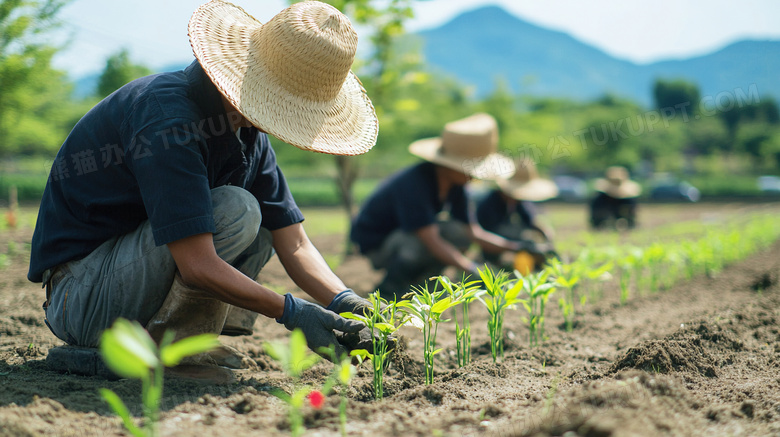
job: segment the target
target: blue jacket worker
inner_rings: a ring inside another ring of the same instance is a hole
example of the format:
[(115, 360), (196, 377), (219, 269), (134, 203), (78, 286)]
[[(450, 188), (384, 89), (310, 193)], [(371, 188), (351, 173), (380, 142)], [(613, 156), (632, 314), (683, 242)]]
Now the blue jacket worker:
[(514, 171), (513, 161), (498, 153), (498, 131), (495, 119), (488, 114), (480, 113), (447, 124), (440, 137), (418, 140), (409, 146), (410, 152), (426, 161), (396, 173), (382, 183), (363, 205), (352, 226), (351, 239), (363, 254), (369, 258), (374, 268), (386, 270), (384, 278), (377, 287), (384, 298), (391, 299), (407, 294), (412, 286), (419, 286), (432, 276), (441, 274), (445, 266), (452, 266), (474, 276), (479, 266), (464, 254), (473, 241), (491, 251), (514, 250), (516, 244), (482, 229), (472, 218), (464, 186), (471, 178), (494, 179), (510, 177)]
[[(158, 342), (166, 328), (174, 329), (178, 338), (207, 332), (232, 335), (251, 334), (257, 313), (276, 319), (288, 329), (301, 328), (311, 349), (334, 345), (338, 352), (347, 352), (336, 337), (366, 329), (361, 323), (339, 317), (339, 313), (368, 307), (368, 301), (357, 296), (331, 271), (304, 231), (302, 214), (293, 199), (269, 141), (269, 134), (300, 149), (338, 155), (355, 155), (367, 152), (375, 145), (379, 125), (371, 102), (351, 68), (358, 38), (347, 17), (328, 4), (312, 1), (293, 4), (264, 25), (230, 2), (214, 0), (200, 6), (191, 17), (188, 32), (196, 60), (183, 71), (158, 74), (132, 81), (100, 102), (78, 122), (58, 152), (43, 197), (33, 239), (28, 279), (46, 286), (45, 316), (52, 333), (69, 345), (95, 348), (102, 332), (120, 317), (141, 322)], [(191, 358), (181, 375), (223, 381), (233, 376), (228, 367), (239, 367), (247, 363), (237, 351), (224, 347), (216, 351)], [(253, 280), (275, 251), (292, 280), (319, 304), (275, 292)]]
[[(529, 159), (519, 159), (515, 161), (516, 172), (511, 178), (496, 180), (497, 188), (492, 190), (478, 201), (476, 212), (477, 220), (481, 227), (510, 240), (528, 242), (529, 248), (536, 248), (536, 243), (548, 243), (552, 242), (554, 235), (553, 229), (542, 220), (535, 202), (539, 202), (551, 199), (558, 195), (558, 188), (554, 182), (540, 177), (533, 161)], [(483, 257), (492, 264), (501, 265), (500, 254), (483, 251)]]
[(621, 166), (610, 166), (605, 173), (605, 177), (596, 180), (595, 187), (598, 193), (592, 200), (590, 204), (590, 224), (593, 229), (631, 229), (636, 226), (637, 204), (637, 199), (641, 192), (641, 185), (629, 179), (628, 170)]

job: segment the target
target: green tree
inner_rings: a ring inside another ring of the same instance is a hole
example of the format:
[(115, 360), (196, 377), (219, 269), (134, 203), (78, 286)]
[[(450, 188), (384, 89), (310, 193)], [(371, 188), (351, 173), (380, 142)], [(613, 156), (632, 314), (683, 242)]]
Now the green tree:
[(110, 56), (106, 61), (106, 65), (99, 79), (97, 93), (100, 98), (104, 98), (122, 86), (135, 79), (152, 73), (150, 69), (142, 65), (132, 63), (130, 59), (128, 50), (123, 47), (120, 51)]
[(61, 24), (56, 17), (61, 8), (70, 0), (1, 0), (0, 5), (0, 140), (0, 155), (6, 156), (17, 153), (33, 153), (42, 149), (52, 149), (58, 146), (67, 131), (67, 124), (74, 118), (66, 114), (70, 90), (64, 74), (51, 68), (51, 57), (63, 47), (51, 45), (47, 36)]
[(700, 91), (696, 84), (680, 79), (672, 80), (656, 79), (653, 88), (653, 93), (656, 109), (663, 110), (668, 110), (678, 112), (685, 111), (689, 114), (698, 113), (698, 107), (700, 100)]

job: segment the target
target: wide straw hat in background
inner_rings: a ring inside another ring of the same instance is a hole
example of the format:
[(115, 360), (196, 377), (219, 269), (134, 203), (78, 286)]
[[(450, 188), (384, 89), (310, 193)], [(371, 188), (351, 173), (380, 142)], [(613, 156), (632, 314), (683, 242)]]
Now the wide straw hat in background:
[(283, 141), (305, 150), (338, 155), (357, 155), (367, 152), (375, 145), (378, 132), (378, 121), (372, 104), (359, 80), (350, 70), (355, 56), (358, 37), (348, 18), (335, 8), (322, 2), (308, 1), (297, 3), (283, 10), (264, 25), (236, 5), (220, 0), (213, 0), (198, 7), (189, 21), (189, 35), (194, 54), (212, 81), (232, 105), (255, 126)]
[(431, 162), (459, 171), (476, 179), (483, 179), (492, 180), (510, 178), (514, 173), (514, 164), (512, 160), (498, 153), (498, 129), (496, 121), (493, 117), (485, 113), (479, 113), (446, 124), (440, 137), (428, 138), (416, 141), (409, 146), (409, 150), (412, 154)]
[(629, 180), (629, 175), (627, 169), (621, 166), (612, 166), (607, 168), (605, 175), (607, 177), (596, 180), (594, 185), (597, 191), (603, 192), (612, 197), (617, 198), (631, 198), (639, 196), (641, 192), (641, 186), (636, 182)]
[(502, 191), (507, 195), (517, 200), (534, 201), (544, 201), (555, 197), (559, 194), (557, 186), (553, 181), (539, 177), (534, 161), (527, 159), (520, 159), (515, 161), (516, 172), (511, 178), (504, 180), (498, 180), (497, 184)]

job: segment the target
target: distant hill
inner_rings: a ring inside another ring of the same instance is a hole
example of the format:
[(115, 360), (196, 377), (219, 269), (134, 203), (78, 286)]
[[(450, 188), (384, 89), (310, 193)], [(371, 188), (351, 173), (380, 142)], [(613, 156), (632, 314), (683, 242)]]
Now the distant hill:
[(613, 57), (564, 33), (543, 28), (524, 21), (495, 6), (488, 6), (463, 13), (442, 26), (414, 34), (422, 41), (425, 60), (433, 69), (452, 75), (463, 82), (475, 86), (480, 96), (493, 90), (497, 78), (502, 77), (516, 93), (543, 96), (557, 96), (581, 100), (595, 98), (608, 92), (627, 97), (646, 105), (652, 102), (652, 83), (656, 77), (686, 79), (698, 84), (703, 95), (716, 95), (722, 91), (733, 92), (735, 88), (742, 88), (746, 92), (754, 84), (761, 96), (770, 95), (780, 98), (780, 41), (740, 41), (708, 55), (687, 59), (640, 65)]
[[(771, 95), (780, 100), (780, 41), (740, 41), (713, 53), (693, 58), (640, 65), (614, 57), (567, 34), (533, 25), (514, 16), (497, 6), (489, 6), (463, 13), (442, 26), (413, 34), (422, 44), (425, 60), (431, 69), (453, 76), (463, 83), (474, 86), (481, 97), (493, 90), (498, 77), (502, 77), (516, 94), (562, 97), (578, 100), (590, 100), (611, 92), (649, 106), (652, 102), (652, 85), (655, 78), (681, 78), (697, 83), (703, 96), (713, 96), (740, 88), (747, 94), (751, 86), (763, 97)], [(77, 79), (74, 94), (81, 97), (94, 93), (99, 77), (97, 73)], [(173, 71), (186, 67), (187, 63), (168, 66), (158, 71)]]

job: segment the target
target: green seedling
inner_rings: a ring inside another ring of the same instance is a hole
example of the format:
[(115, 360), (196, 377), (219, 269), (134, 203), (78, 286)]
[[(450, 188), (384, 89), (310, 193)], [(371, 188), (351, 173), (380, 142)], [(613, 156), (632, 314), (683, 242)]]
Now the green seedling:
[(486, 292), (479, 297), (480, 301), (484, 304), (489, 313), (488, 326), (491, 348), (491, 353), (494, 363), (504, 358), (504, 342), (503, 323), (506, 309), (513, 308), (515, 304), (523, 302), (518, 296), (523, 287), (523, 281), (521, 277), (514, 281), (510, 281), (509, 274), (501, 270), (494, 274), (490, 268), (485, 266), (484, 270), (478, 270)]
[(347, 391), (350, 383), (356, 372), (356, 368), (352, 364), (352, 358), (345, 354), (340, 357), (336, 356), (334, 348), (330, 347), (324, 351), (331, 357), (331, 360), (334, 364), (332, 372), (322, 389), (322, 393), (329, 394), (334, 386), (338, 386), (339, 390), (340, 402), (339, 406), (340, 428), (341, 436), (346, 437), (347, 407)]
[(644, 257), (643, 261), (648, 268), (649, 274), (650, 289), (651, 293), (655, 293), (659, 290), (658, 285), (661, 265), (666, 257), (666, 253), (665, 246), (659, 243), (652, 243), (644, 252)]
[(471, 360), (471, 338), (469, 314), (470, 303), (480, 297), (485, 291), (479, 287), (479, 281), (469, 281), (464, 277), (460, 283), (452, 283), (446, 276), (440, 276), (439, 281), (445, 290), (450, 294), (452, 301), (461, 302), (462, 317), (462, 328), (459, 322), (457, 315), (454, 316), (456, 336), (457, 358), (459, 367), (463, 367), (469, 364)]
[(529, 343), (531, 347), (538, 346), (540, 342), (544, 340), (545, 307), (550, 297), (555, 292), (555, 283), (549, 282), (549, 271), (543, 269), (543, 271), (523, 276), (515, 270), (515, 274), (522, 283), (522, 290), (528, 295), (528, 299), (521, 301), (528, 313), (528, 317), (523, 320), (529, 324)]
[(632, 247), (629, 252), (629, 256), (633, 257), (634, 261), (634, 271), (633, 275), (636, 288), (636, 292), (641, 296), (642, 292), (640, 285), (642, 282), (644, 267), (644, 250), (639, 247)]
[(620, 286), (620, 304), (625, 306), (630, 296), (630, 290), (632, 273), (635, 271), (637, 260), (632, 254), (630, 254), (623, 257), (618, 260), (618, 265), (620, 272), (619, 284)]
[(164, 367), (176, 366), (186, 357), (209, 351), (220, 345), (217, 336), (212, 334), (204, 334), (186, 338), (171, 344), (175, 333), (166, 330), (159, 348), (145, 329), (137, 322), (119, 318), (114, 322), (113, 326), (103, 332), (100, 342), (100, 349), (103, 359), (109, 368), (120, 377), (142, 380), (142, 406), (146, 421), (142, 429), (133, 423), (129, 410), (116, 393), (106, 388), (101, 388), (100, 393), (112, 409), (122, 420), (128, 431), (136, 437), (152, 437), (157, 435), (157, 425), (160, 400), (162, 395)]
[(398, 318), (399, 303), (395, 301), (389, 302), (380, 297), (378, 291), (369, 295), (368, 299), (372, 306), (371, 314), (355, 314), (348, 312), (339, 314), (346, 318), (361, 321), (369, 328), (372, 334), (372, 352), (363, 349), (353, 350), (352, 355), (358, 357), (362, 360), (367, 358), (371, 360), (373, 369), (373, 385), (375, 399), (383, 399), (383, 377), (386, 367), (386, 361), (390, 353), (389, 348), (391, 342), (395, 341), (392, 336), (409, 318)]
[(306, 398), (312, 391), (309, 386), (295, 387), (298, 383), (303, 372), (313, 366), (322, 358), (309, 350), (303, 331), (296, 328), (291, 333), (288, 346), (278, 343), (264, 342), (264, 348), (270, 357), (279, 362), (283, 370), (293, 381), (294, 386), (291, 395), (281, 390), (274, 390), (270, 392), (287, 403), (291, 432), (292, 436), (300, 436), (303, 429), (303, 418), (301, 411)]
[[(610, 272), (613, 266), (613, 262), (607, 262), (597, 267), (584, 269), (584, 274), (590, 284), (595, 284), (591, 288), (594, 301), (600, 299), (602, 295), (603, 286), (602, 284), (611, 280), (612, 276)], [(586, 302), (585, 295), (581, 299), (581, 306), (585, 306)]]
[(428, 282), (421, 286), (413, 287), (413, 293), (409, 300), (399, 301), (398, 305), (404, 313), (408, 315), (410, 323), (422, 331), (424, 344), (424, 360), (426, 375), (425, 384), (432, 384), (434, 379), (434, 356), (443, 349), (435, 349), (439, 322), (450, 321), (441, 317), (446, 310), (461, 303), (448, 294), (444, 288), (438, 290), (439, 279), (435, 278), (433, 290), (430, 290)]
[(575, 314), (575, 303), (577, 300), (576, 287), (580, 279), (579, 264), (564, 264), (559, 260), (554, 257), (549, 263), (546, 269), (556, 285), (564, 289), (564, 296), (559, 299), (558, 303), (565, 321), (566, 329), (570, 333), (573, 329)]

